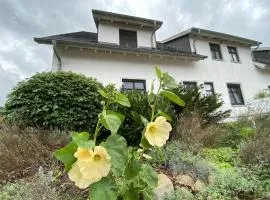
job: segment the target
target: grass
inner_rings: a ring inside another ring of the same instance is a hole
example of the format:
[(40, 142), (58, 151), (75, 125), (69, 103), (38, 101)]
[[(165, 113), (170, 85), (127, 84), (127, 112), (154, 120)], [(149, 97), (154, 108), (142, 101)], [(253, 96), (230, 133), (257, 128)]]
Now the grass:
[(31, 174), (35, 173), (40, 166), (47, 168), (51, 168), (53, 165), (57, 164), (52, 156), (53, 151), (67, 143), (69, 137), (68, 133), (52, 130), (46, 130), (35, 128), (12, 126), (2, 123), (0, 126), (0, 179), (2, 183), (24, 177)]

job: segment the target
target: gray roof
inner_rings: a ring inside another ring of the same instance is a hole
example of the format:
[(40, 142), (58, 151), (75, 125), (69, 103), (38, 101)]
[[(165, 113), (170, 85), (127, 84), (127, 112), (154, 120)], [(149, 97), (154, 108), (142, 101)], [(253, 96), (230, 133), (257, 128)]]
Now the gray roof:
[(269, 65), (270, 63), (270, 59), (268, 58), (261, 58), (257, 57), (253, 59), (256, 63), (257, 62)]
[(252, 50), (254, 51), (270, 51), (270, 47), (259, 47), (261, 48), (256, 48)]
[(260, 44), (261, 44), (261, 42), (245, 38), (228, 34), (204, 29), (194, 27), (189, 29), (172, 36), (162, 41), (164, 43), (168, 42), (169, 41), (174, 40), (180, 37), (187, 35), (200, 36), (205, 38), (214, 39), (225, 41), (228, 41), (241, 43), (246, 44), (252, 46), (256, 46)]
[(172, 47), (170, 47), (161, 43), (157, 43), (157, 48), (143, 48), (141, 47), (137, 48), (133, 48), (123, 47), (115, 44), (101, 43), (97, 42), (97, 33), (81, 31), (81, 32), (68, 33), (64, 34), (54, 35), (45, 37), (35, 38), (34, 39), (37, 43), (44, 44), (53, 44), (53, 41), (56, 41), (58, 43), (65, 44), (73, 46), (82, 47), (88, 47), (101, 49), (105, 49), (121, 51), (152, 54), (163, 56), (187, 57), (189, 57), (190, 59), (199, 60), (207, 58), (207, 56), (205, 56), (185, 51), (185, 50)]
[(163, 22), (158, 20), (144, 18), (133, 16), (121, 14), (110, 12), (98, 10), (94, 10), (93, 8), (92, 12), (95, 23), (98, 28), (99, 21), (102, 20), (107, 21), (113, 23), (115, 22), (120, 23), (138, 26), (144, 27), (148, 27), (153, 28), (156, 30), (160, 28), (162, 26)]
[(35, 41), (39, 43), (46, 44), (52, 44), (53, 39), (54, 40), (58, 41), (60, 40), (71, 41), (86, 42), (92, 42), (97, 43), (97, 33), (82, 31), (78, 32), (76, 32), (61, 34), (44, 37), (38, 38), (34, 38)]

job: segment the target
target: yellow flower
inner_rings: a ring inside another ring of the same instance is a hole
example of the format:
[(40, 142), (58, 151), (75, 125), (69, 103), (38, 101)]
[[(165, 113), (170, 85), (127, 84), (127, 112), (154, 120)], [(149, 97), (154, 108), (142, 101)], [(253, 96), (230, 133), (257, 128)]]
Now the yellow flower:
[(93, 150), (89, 148), (82, 148), (78, 147), (78, 148), (74, 155), (78, 160), (82, 161), (86, 161), (92, 158), (93, 154)]
[(72, 167), (69, 172), (68, 175), (70, 179), (71, 180), (75, 182), (75, 185), (81, 189), (87, 188), (93, 181), (91, 180), (93, 179), (88, 178), (88, 179), (84, 177), (80, 171), (80, 169), (78, 165), (78, 164), (77, 160), (72, 166)]
[(93, 148), (95, 149), (78, 148), (74, 155), (76, 158), (77, 156), (77, 161), (73, 164), (72, 168), (69, 172), (69, 178), (76, 183), (75, 184), (75, 185), (82, 189), (88, 187), (89, 185), (102, 179), (102, 177), (106, 177), (109, 173), (111, 168), (111, 159), (108, 153), (104, 147), (100, 146), (97, 146)]
[(166, 122), (166, 118), (161, 116), (160, 116), (156, 118), (154, 122), (151, 122), (147, 125), (145, 133), (145, 137), (152, 146), (156, 146), (161, 147), (165, 144), (169, 137), (169, 134), (172, 129), (170, 123)]

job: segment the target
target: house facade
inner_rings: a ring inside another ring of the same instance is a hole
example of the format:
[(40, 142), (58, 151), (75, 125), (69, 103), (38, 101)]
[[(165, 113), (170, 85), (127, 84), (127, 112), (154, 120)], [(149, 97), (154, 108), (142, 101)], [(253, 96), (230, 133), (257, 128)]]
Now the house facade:
[[(35, 38), (35, 41), (42, 44), (49, 44), (53, 46), (53, 52), (52, 71), (62, 70), (65, 71), (72, 71), (96, 78), (105, 84), (113, 83), (120, 88), (127, 89), (131, 89), (148, 90), (155, 75), (154, 67), (157, 65), (163, 70), (168, 72), (178, 81), (188, 87), (203, 84), (206, 95), (214, 93), (220, 93), (225, 103), (224, 109), (232, 109), (232, 116), (237, 116), (246, 110), (246, 104), (260, 91), (270, 88), (270, 75), (269, 66), (254, 58), (251, 47), (258, 49), (260, 42), (227, 34), (196, 28), (192, 28), (171, 37), (160, 42), (156, 41), (156, 32), (162, 25), (161, 21), (142, 18), (96, 10), (92, 11), (97, 30), (97, 33), (85, 32), (77, 32), (38, 38)], [(257, 67), (262, 65), (265, 67)]]

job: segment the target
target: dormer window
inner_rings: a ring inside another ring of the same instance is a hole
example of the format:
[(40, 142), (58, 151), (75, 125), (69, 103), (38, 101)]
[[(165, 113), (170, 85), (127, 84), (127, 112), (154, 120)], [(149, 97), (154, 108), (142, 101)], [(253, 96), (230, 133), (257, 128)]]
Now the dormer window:
[(120, 28), (119, 32), (119, 36), (120, 46), (121, 46), (129, 48), (137, 48), (137, 33), (136, 31), (122, 30)]

